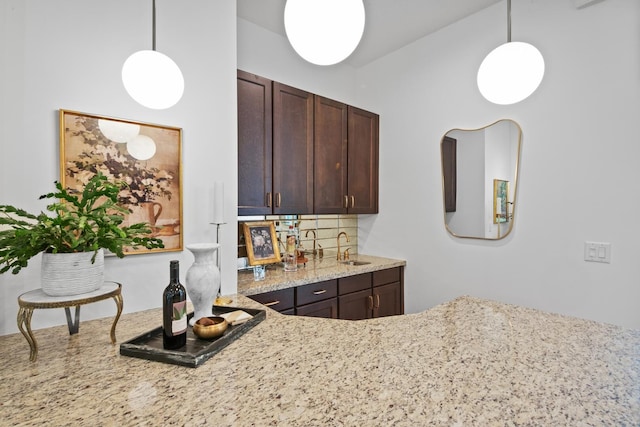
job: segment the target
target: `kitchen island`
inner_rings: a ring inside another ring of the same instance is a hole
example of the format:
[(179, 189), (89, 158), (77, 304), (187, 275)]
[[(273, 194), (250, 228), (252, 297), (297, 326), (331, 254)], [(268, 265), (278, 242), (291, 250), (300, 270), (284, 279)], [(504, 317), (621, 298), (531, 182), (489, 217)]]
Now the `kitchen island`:
[[(640, 426), (640, 332), (471, 297), (461, 297), (421, 313), (360, 321), (287, 316), (268, 310), (266, 319), (198, 368), (188, 368), (119, 355), (119, 346), (112, 346), (108, 338), (112, 318), (83, 322), (78, 335), (69, 336), (65, 326), (34, 331), (40, 350), (37, 362), (29, 362), (29, 347), (20, 333), (0, 338), (2, 369), (1, 401), (2, 422), (11, 425), (136, 426), (199, 425), (226, 426), (420, 426), (435, 425)], [(161, 309), (123, 315), (118, 324), (118, 340), (125, 341), (160, 325)], [(246, 307), (261, 307), (244, 296), (234, 295), (234, 303)]]

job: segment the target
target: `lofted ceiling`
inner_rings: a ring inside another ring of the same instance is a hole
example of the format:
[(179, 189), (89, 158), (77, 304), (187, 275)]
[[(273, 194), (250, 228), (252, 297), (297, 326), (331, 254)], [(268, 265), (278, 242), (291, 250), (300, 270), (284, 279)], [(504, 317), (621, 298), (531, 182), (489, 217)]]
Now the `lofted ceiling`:
[[(502, 0), (364, 0), (366, 20), (363, 38), (355, 51), (345, 62), (357, 68), (363, 66), (408, 44)], [(237, 15), (241, 18), (286, 37), (284, 26), (284, 7), (287, 0), (237, 0)]]

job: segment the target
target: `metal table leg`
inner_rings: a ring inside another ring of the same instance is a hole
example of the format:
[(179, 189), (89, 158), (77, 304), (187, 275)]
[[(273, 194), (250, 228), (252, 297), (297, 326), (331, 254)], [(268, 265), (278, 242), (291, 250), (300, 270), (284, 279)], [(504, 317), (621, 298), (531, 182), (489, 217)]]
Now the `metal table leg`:
[(77, 304), (75, 312), (75, 317), (72, 321), (70, 310), (70, 307), (64, 307), (66, 316), (69, 333), (71, 335), (78, 333), (79, 329), (80, 307), (81, 306)]
[(115, 336), (116, 325), (121, 315), (123, 308), (123, 299), (121, 294), (118, 294), (113, 296), (113, 298), (116, 304), (117, 308), (117, 312), (113, 322), (110, 335), (111, 337), (112, 344), (116, 344), (116, 334)]
[(30, 361), (34, 362), (37, 358), (37, 343), (31, 329), (31, 320), (33, 312), (33, 309), (30, 308), (20, 307), (18, 312), (17, 319), (18, 327), (21, 332), (25, 338), (28, 342), (30, 347)]

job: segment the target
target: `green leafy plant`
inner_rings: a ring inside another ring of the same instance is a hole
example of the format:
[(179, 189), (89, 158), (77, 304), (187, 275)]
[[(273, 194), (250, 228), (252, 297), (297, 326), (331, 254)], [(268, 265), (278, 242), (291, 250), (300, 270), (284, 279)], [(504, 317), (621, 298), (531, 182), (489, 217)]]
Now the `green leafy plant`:
[(110, 251), (120, 258), (124, 257), (124, 249), (128, 247), (153, 249), (164, 247), (162, 240), (150, 236), (152, 231), (148, 223), (139, 223), (123, 227), (124, 215), (130, 212), (117, 204), (121, 185), (109, 182), (105, 176), (99, 173), (88, 181), (79, 195), (72, 194), (56, 180), (55, 185), (57, 191), (40, 196), (40, 199), (58, 199), (47, 206), (47, 211), (55, 213), (55, 217), (42, 213), (35, 215), (9, 205), (0, 205), (0, 274), (10, 270), (14, 275), (25, 267), (31, 258), (42, 252), (61, 253), (86, 252), (96, 252), (102, 248)]

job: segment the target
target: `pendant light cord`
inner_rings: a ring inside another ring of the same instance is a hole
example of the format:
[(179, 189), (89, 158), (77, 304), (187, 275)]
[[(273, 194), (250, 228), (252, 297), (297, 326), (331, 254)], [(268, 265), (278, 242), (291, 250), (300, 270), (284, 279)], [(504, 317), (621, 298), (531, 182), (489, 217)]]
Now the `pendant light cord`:
[(152, 50), (156, 52), (156, 2), (157, 1), (153, 0), (152, 5)]
[(511, 0), (507, 0), (507, 43), (511, 42)]

